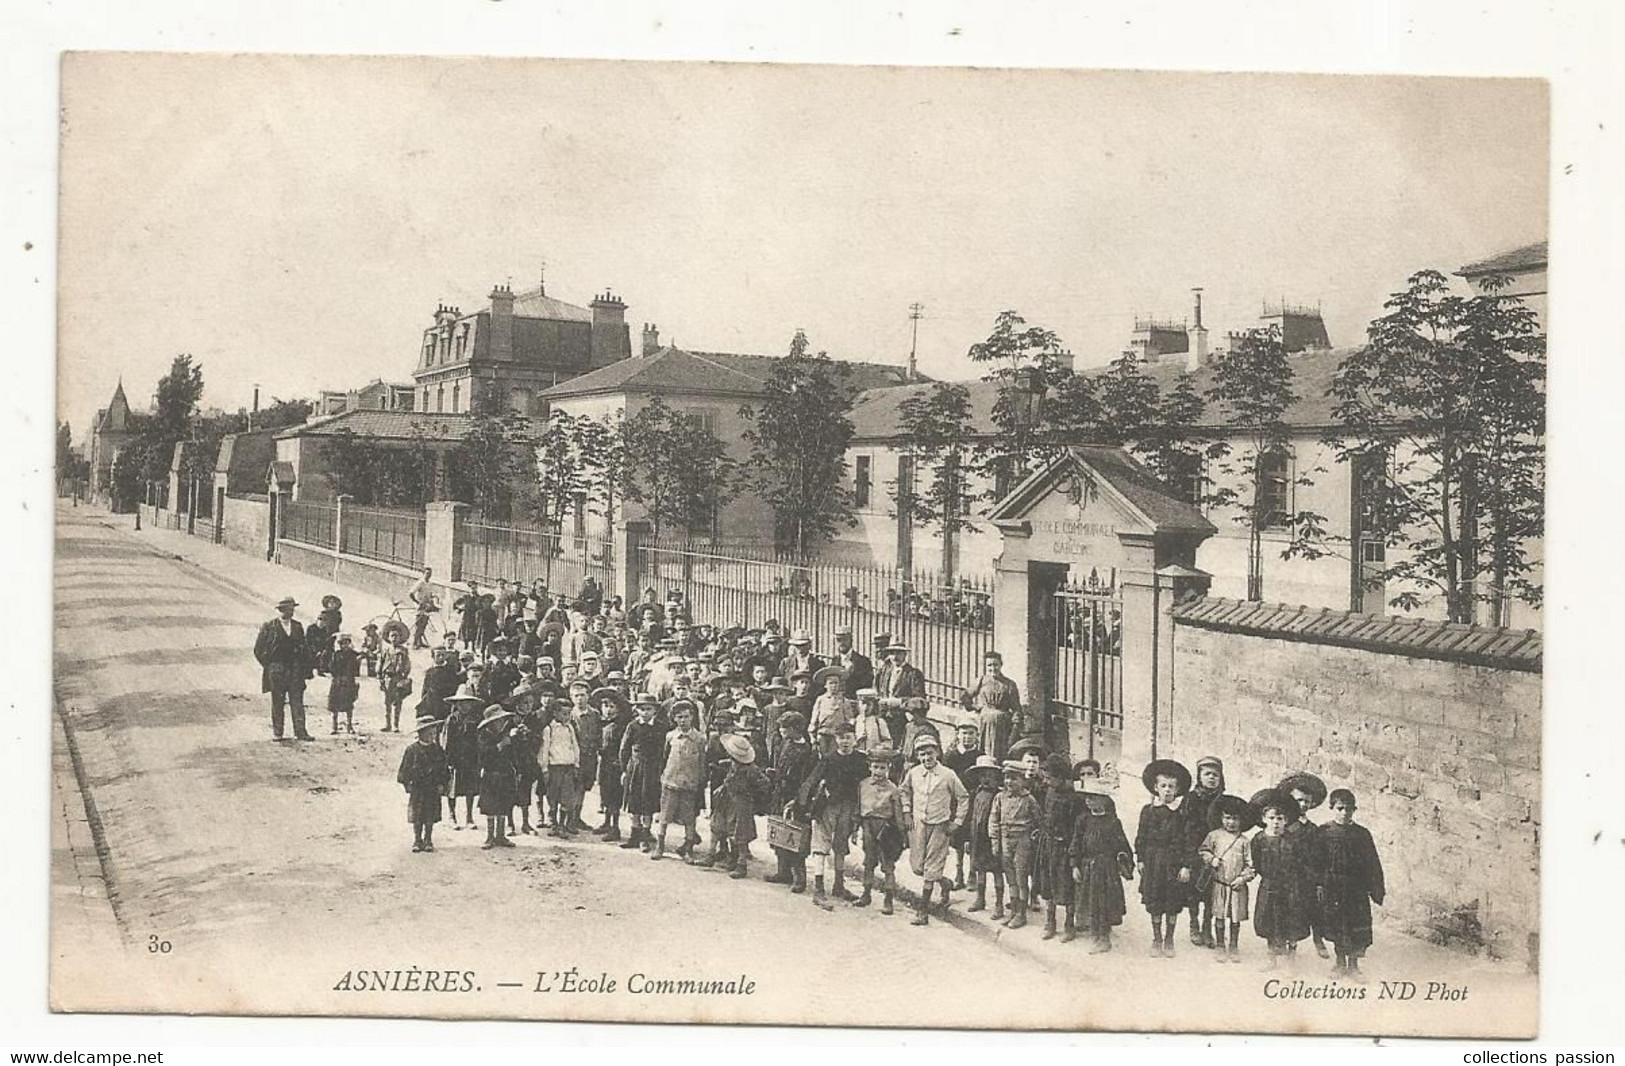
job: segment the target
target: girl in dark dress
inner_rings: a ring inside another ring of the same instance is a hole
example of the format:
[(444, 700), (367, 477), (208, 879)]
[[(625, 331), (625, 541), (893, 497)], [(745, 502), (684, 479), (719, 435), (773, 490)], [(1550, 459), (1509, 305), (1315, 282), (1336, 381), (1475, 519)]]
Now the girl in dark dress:
[(1191, 813), (1185, 802), (1191, 783), (1191, 775), (1183, 765), (1174, 760), (1158, 759), (1148, 764), (1142, 773), (1142, 782), (1154, 798), (1140, 812), (1134, 848), (1139, 864), (1141, 901), (1150, 916), (1154, 937), (1150, 956), (1168, 958), (1174, 956), (1173, 937), (1178, 915), (1186, 908), (1193, 891), (1196, 856), (1189, 821)]
[(621, 742), (620, 752), (625, 778), (625, 809), (632, 815), (633, 827), (626, 841), (621, 844), (622, 849), (633, 849), (654, 841), (650, 829), (653, 818), (660, 810), (661, 787), (660, 779), (663, 766), (665, 731), (657, 721), (658, 703), (652, 694), (642, 693), (637, 697), (636, 719), (627, 726)]
[(515, 759), (519, 741), (512, 713), (497, 704), (486, 709), (478, 727), (478, 746), (480, 770), (479, 810), (487, 819), (488, 835), (481, 849), (515, 847), (506, 834), (506, 828), (517, 793), (517, 768)]
[(413, 852), (433, 852), (432, 831), (439, 818), (439, 801), (449, 773), (444, 752), (436, 741), (436, 734), (441, 724), (437, 719), (422, 716), (416, 723), (417, 739), (404, 750), (396, 780), (405, 788), (408, 799), (408, 816), (414, 830)]
[(1064, 755), (1053, 753), (1045, 757), (1043, 767), (1045, 790), (1039, 806), (1040, 814), (1036, 854), (1038, 890), (1045, 903), (1045, 922), (1041, 940), (1056, 937), (1056, 911), (1058, 905), (1064, 908), (1063, 942), (1070, 942), (1076, 935), (1074, 886), (1071, 862), (1071, 836), (1080, 804), (1080, 795), (1072, 790), (1071, 767)]
[(1073, 829), (1070, 857), (1075, 882), (1076, 904), (1080, 923), (1092, 938), (1091, 954), (1111, 951), (1111, 929), (1121, 924), (1127, 911), (1123, 882), (1134, 875), (1134, 856), (1111, 797), (1098, 793), (1084, 793), (1080, 810)]
[(339, 634), (336, 638), (338, 647), (332, 652), (329, 662), (330, 678), (328, 697), (328, 708), (332, 717), (332, 734), (339, 734), (339, 716), (344, 715), (346, 732), (354, 734), (353, 716), (354, 708), (359, 692), (360, 657), (353, 647), (353, 642), (350, 634)]
[(464, 827), (456, 818), (456, 802), (459, 797), (464, 799), (466, 825), (472, 826), (474, 799), (479, 791), (479, 699), (466, 684), (445, 701), (451, 709), (443, 727), (442, 740), (450, 770), (447, 792), (448, 814), (455, 831)]
[(1304, 869), (1308, 844), (1304, 834), (1287, 832), (1287, 826), (1301, 814), (1298, 804), (1290, 795), (1271, 789), (1256, 794), (1251, 802), (1261, 813), (1264, 829), (1252, 839), (1252, 865), (1260, 880), (1257, 903), (1253, 916), (1255, 931), (1269, 944), (1270, 968), (1275, 968), (1281, 956), (1293, 954), (1297, 943), (1309, 936), (1313, 897), (1306, 895)]
[(1319, 828), (1319, 844), (1324, 864), (1324, 900), (1322, 915), (1324, 936), (1332, 942), (1336, 952), (1335, 973), (1357, 981), (1364, 980), (1357, 963), (1372, 943), (1371, 903), (1382, 904), (1385, 896), (1383, 869), (1371, 834), (1366, 828), (1353, 822), (1357, 802), (1352, 792), (1344, 788), (1331, 791), (1328, 803), (1335, 820)]

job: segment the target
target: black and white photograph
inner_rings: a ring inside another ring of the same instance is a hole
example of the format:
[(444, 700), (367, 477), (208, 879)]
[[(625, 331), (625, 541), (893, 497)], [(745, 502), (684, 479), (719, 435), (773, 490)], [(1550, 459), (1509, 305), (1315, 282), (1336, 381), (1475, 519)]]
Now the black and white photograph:
[(934, 1028), (1530, 1038), (1537, 1034), (1541, 983), (1550, 83), (1537, 77), (73, 51), (61, 57), (49, 990), (52, 1011)]

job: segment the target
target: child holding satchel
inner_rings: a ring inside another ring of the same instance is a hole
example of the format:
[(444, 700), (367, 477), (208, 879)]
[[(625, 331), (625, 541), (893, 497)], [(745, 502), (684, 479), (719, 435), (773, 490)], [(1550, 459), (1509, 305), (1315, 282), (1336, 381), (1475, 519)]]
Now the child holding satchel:
[[(1221, 795), (1210, 805), (1209, 820), (1213, 827), (1200, 845), (1199, 854), (1205, 871), (1198, 883), (1198, 891), (1205, 890), (1218, 962), (1239, 963), (1238, 942), (1240, 923), (1249, 918), (1249, 884), (1257, 875), (1253, 868), (1250, 843), (1244, 832), (1259, 823), (1257, 813), (1249, 803), (1237, 796)], [(1228, 922), (1228, 945), (1223, 937)]]

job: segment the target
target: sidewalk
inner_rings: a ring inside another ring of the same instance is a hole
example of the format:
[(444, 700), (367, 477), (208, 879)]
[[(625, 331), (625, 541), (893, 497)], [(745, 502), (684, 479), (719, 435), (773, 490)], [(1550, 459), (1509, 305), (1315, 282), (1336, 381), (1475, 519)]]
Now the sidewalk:
[[(1129, 914), (1115, 935), (1113, 952), (1106, 956), (1089, 955), (1086, 936), (1064, 945), (1057, 939), (1041, 941), (1043, 912), (1031, 910), (1027, 927), (1013, 932), (992, 921), (992, 893), (985, 912), (969, 913), (974, 891), (955, 891), (945, 917), (937, 904), (928, 929), (901, 929), (907, 934), (929, 938), (945, 926), (1014, 957), (1070, 980), (1098, 984), (1102, 979), (1183, 983), (1193, 977), (1203, 979), (1214, 964), (1212, 953), (1191, 946), (1185, 919), (1181, 919), (1176, 940), (1177, 962), (1149, 959), (1150, 925), (1138, 903), (1138, 882), (1125, 883)], [(183, 562), (205, 580), (263, 609), (269, 619), (275, 599), (290, 593), (302, 603), (301, 615), (313, 615), (322, 595), (334, 592), (343, 599), (346, 628), (355, 629), (367, 619), (390, 612), (391, 604), (385, 597), (329, 582), (178, 531), (145, 528), (135, 534), (132, 516), (99, 513), (80, 508), (78, 513), (120, 530), (158, 555)], [(1516, 967), (1443, 949), (1386, 926), (1379, 910), (1375, 947), (1363, 967), (1373, 981), (1400, 976), (1415, 980), (1441, 974), (1485, 988), (1484, 999), (1533, 986), (1535, 978)], [(643, 853), (607, 847), (589, 834), (574, 840), (547, 843), (567, 851), (592, 853), (628, 873), (644, 876), (651, 865)], [(895, 917), (878, 917), (878, 899), (867, 915), (906, 928), (921, 882), (910, 869), (906, 852), (897, 868), (898, 897)], [(1255, 973), (1266, 960), (1264, 945), (1248, 924), (1241, 932), (1242, 966), (1225, 967), (1217, 972)], [(1316, 958), (1311, 945), (1303, 945), (1296, 970), (1279, 976), (1317, 981), (1329, 977), (1331, 964)], [(752, 880), (773, 870), (772, 856), (764, 838), (753, 845)], [(855, 893), (861, 889), (862, 856), (855, 848), (848, 860), (848, 888)], [(838, 921), (865, 915), (839, 902), (829, 920)], [(805, 905), (809, 921), (822, 913), (812, 907), (810, 886)], [(415, 655), (415, 674), (427, 666), (427, 652)], [(590, 816), (597, 800), (589, 794), (586, 813)], [(670, 868), (681, 864), (669, 861), (655, 866)], [(954, 866), (951, 854), (947, 868), (951, 876)], [(725, 880), (713, 886), (720, 894)]]

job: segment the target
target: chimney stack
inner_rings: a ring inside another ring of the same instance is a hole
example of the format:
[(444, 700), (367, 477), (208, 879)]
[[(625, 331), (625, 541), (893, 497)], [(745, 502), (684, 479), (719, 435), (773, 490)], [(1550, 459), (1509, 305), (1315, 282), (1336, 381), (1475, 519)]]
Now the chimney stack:
[(1189, 342), (1187, 348), (1187, 370), (1194, 372), (1209, 362), (1208, 339), (1208, 331), (1203, 324), (1202, 313), (1202, 287), (1196, 287), (1192, 289), (1194, 296), (1193, 324), (1189, 329)]
[(646, 357), (654, 354), (660, 350), (659, 334), (656, 325), (649, 323), (643, 323), (641, 355)]
[(607, 289), (590, 302), (592, 317), (590, 336), (590, 365), (595, 369), (631, 356), (629, 327), (625, 320), (626, 304)]
[(1075, 373), (1075, 355), (1069, 350), (1064, 349), (1053, 356), (1053, 364), (1059, 372), (1066, 376)]
[(505, 283), (494, 287), (489, 296), (491, 303), (490, 319), (491, 333), (488, 348), (488, 356), (494, 360), (508, 361), (513, 359), (513, 315), (515, 299), (511, 286)]

